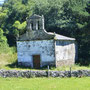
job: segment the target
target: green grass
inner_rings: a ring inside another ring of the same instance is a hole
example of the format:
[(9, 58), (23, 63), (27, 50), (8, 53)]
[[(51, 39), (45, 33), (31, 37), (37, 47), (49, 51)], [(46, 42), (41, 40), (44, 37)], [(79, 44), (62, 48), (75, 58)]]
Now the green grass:
[(0, 90), (90, 90), (90, 77), (85, 77), (81, 78), (29, 78), (31, 79), (23, 78), (0, 78)]
[(17, 54), (16, 53), (12, 54), (12, 53), (7, 54), (4, 53), (0, 54), (0, 69), (9, 68), (11, 68), (7, 66), (7, 65), (12, 63), (16, 61), (17, 59)]
[(71, 68), (71, 70), (90, 70), (90, 66), (84, 66), (76, 65), (73, 65), (69, 66), (65, 66), (54, 68), (56, 67), (50, 69), (53, 70), (61, 71), (64, 70), (62, 71), (70, 70), (70, 66)]

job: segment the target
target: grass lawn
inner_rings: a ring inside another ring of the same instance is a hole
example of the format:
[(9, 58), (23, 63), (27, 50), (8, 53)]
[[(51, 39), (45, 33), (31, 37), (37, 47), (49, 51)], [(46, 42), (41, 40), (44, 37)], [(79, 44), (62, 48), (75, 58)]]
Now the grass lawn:
[(30, 79), (24, 78), (0, 78), (0, 90), (90, 90), (90, 77), (85, 77), (81, 78), (28, 78)]

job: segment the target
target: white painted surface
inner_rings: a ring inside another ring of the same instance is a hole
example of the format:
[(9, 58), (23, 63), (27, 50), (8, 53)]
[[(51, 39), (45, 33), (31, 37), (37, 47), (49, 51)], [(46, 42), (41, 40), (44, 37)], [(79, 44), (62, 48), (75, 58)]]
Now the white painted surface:
[(56, 55), (56, 59), (57, 61), (64, 60), (75, 60), (75, 44), (71, 41), (56, 41), (55, 49)]
[(54, 52), (55, 54), (54, 49), (54, 40), (39, 40), (41, 41), (38, 40), (36, 41), (17, 41), (17, 48), (18, 58), (18, 62), (26, 62), (31, 63), (32, 68), (33, 66), (33, 55), (40, 55), (41, 60), (41, 64), (43, 62), (54, 61), (55, 59), (55, 57)]

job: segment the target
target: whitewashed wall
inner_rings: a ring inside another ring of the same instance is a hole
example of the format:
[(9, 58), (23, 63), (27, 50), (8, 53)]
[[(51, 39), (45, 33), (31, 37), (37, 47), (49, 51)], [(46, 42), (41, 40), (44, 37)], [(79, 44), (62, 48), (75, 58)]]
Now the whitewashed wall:
[(33, 68), (33, 59), (32, 55), (40, 55), (41, 61), (41, 65), (42, 67), (42, 62), (52, 62), (56, 59), (55, 58), (54, 46), (55, 48), (54, 44), (54, 40), (40, 40), (42, 41), (36, 40), (38, 41), (17, 41), (17, 48), (18, 58), (18, 62), (25, 62), (30, 63)]
[(57, 61), (68, 60), (73, 60), (74, 62), (75, 58), (75, 43), (72, 41), (56, 41), (55, 49), (56, 55), (56, 59)]

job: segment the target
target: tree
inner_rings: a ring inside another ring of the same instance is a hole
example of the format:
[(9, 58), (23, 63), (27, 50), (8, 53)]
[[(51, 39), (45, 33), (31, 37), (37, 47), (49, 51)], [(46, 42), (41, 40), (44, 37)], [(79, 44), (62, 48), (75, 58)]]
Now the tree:
[(25, 31), (26, 25), (26, 21), (22, 23), (18, 22), (20, 21), (15, 21), (15, 24), (14, 22), (13, 26), (15, 29), (14, 28), (13, 32), (16, 37), (18, 34), (23, 34)]
[(3, 27), (3, 22), (4, 24), (6, 17), (7, 19), (7, 14), (8, 10), (7, 9), (3, 10), (1, 7), (0, 12), (0, 27)]
[(2, 29), (0, 27), (0, 48), (2, 48), (2, 49), (6, 47), (7, 45), (7, 38), (2, 34), (4, 33)]
[(87, 4), (86, 10), (90, 15), (90, 0)]

